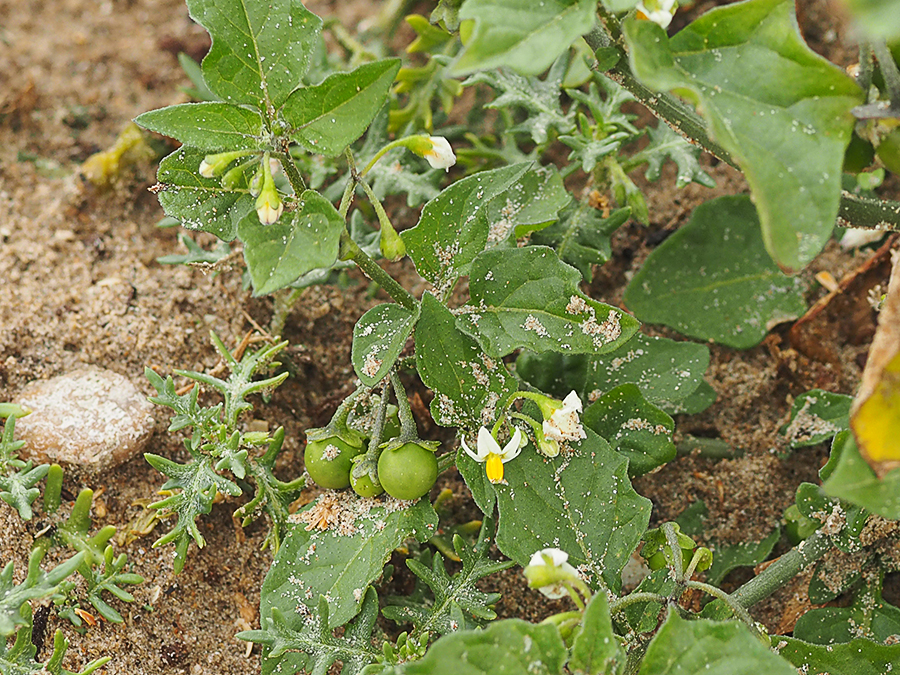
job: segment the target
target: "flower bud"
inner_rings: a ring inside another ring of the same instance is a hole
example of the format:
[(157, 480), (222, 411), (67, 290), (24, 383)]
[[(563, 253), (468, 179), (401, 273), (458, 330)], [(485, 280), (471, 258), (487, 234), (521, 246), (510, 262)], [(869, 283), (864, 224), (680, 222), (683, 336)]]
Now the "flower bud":
[(678, 0), (643, 0), (637, 3), (636, 8), (638, 18), (652, 21), (664, 29), (668, 27), (678, 7)]
[(199, 167), (199, 172), (202, 177), (208, 178), (212, 178), (223, 174), (231, 163), (241, 158), (254, 153), (252, 151), (243, 150), (239, 151), (233, 151), (207, 155), (203, 159)]
[(547, 548), (535, 553), (524, 570), (529, 586), (538, 590), (547, 597), (551, 599), (563, 598), (567, 593), (565, 582), (573, 583), (579, 580), (577, 570), (567, 563), (568, 554), (560, 549), (552, 548)]
[(450, 170), (448, 169), (456, 163), (456, 157), (447, 139), (441, 136), (428, 136), (421, 135), (408, 138), (405, 144), (412, 152), (426, 159), (432, 168)]
[(284, 206), (274, 182), (268, 157), (267, 155), (261, 164), (262, 175), (260, 181), (260, 191), (256, 201), (256, 209), (260, 222), (265, 225), (270, 225), (276, 222), (282, 213)]

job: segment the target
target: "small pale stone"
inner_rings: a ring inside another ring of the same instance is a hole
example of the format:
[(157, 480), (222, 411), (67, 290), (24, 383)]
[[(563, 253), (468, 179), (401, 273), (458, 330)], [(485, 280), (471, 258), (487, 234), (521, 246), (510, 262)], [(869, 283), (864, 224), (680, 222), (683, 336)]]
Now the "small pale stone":
[(89, 367), (47, 380), (32, 382), (22, 389), (14, 402), (33, 410), (31, 414), (16, 420), (16, 437), (26, 442), (19, 452), (20, 459), (33, 459), (37, 462), (55, 462), (81, 466), (91, 471), (105, 470), (128, 460), (143, 448), (154, 430), (153, 405), (126, 377), (112, 371), (95, 367)]

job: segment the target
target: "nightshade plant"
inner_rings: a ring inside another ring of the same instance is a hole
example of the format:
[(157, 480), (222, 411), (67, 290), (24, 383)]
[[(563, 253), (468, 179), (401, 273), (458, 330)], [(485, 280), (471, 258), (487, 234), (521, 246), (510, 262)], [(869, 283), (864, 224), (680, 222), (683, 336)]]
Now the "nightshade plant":
[[(237, 495), (242, 489), (220, 471), (257, 482), (256, 505), (269, 511), (276, 557), (262, 590), (261, 627), (238, 636), (263, 646), (263, 672), (325, 672), (338, 660), (346, 672), (449, 673), (468, 661), (474, 669), (522, 673), (773, 672), (878, 672), (900, 660), (900, 611), (881, 600), (881, 579), (898, 566), (865, 525), (899, 515), (897, 454), (878, 455), (874, 471), (863, 460), (844, 416), (819, 419), (817, 442), (835, 437), (824, 486), (801, 485), (792, 517), (802, 542), (737, 591), (727, 594), (716, 585), (731, 568), (759, 563), (779, 537), (716, 553), (695, 545), (706, 506), (699, 501), (676, 522), (648, 531), (651, 506), (630, 481), (675, 458), (672, 415), (700, 412), (716, 397), (702, 376), (710, 357), (705, 345), (640, 335), (637, 318), (585, 295), (581, 285), (611, 254), (610, 235), (630, 218), (646, 224), (649, 209), (629, 173), (643, 166), (652, 181), (668, 159), (677, 165), (677, 185), (713, 183), (697, 161), (700, 147), (744, 172), (752, 195), (721, 197), (698, 207), (688, 223), (655, 250), (625, 291), (625, 304), (642, 320), (735, 348), (756, 346), (772, 326), (806, 310), (799, 271), (823, 249), (837, 222), (896, 230), (900, 206), (841, 189), (848, 146), (877, 154), (889, 170), (900, 101), (900, 75), (885, 40), (900, 39), (900, 2), (879, 19), (873, 3), (851, 2), (862, 26), (877, 29), (860, 44), (860, 66), (855, 80), (803, 44), (790, 0), (750, 0), (710, 10), (670, 38), (665, 31), (678, 5), (667, 0), (440, 0), (430, 19), (409, 16), (425, 66), (402, 66), (400, 58), (376, 59), (364, 44), (342, 36), (352, 67), (323, 48), (323, 23), (297, 0), (187, 0), (191, 15), (213, 38), (194, 82), (207, 100), (146, 112), (136, 122), (183, 144), (161, 162), (155, 191), (167, 215), (193, 229), (240, 241), (253, 293), (289, 297), (352, 262), (392, 299), (365, 312), (354, 328), (351, 361), (360, 385), (325, 428), (308, 431), (308, 473), (332, 488), (288, 518), (285, 505), (302, 482), (279, 483), (271, 471), (281, 438), (242, 433), (239, 418), (249, 392), (278, 385), (283, 375), (253, 383), (256, 367), (216, 346), (234, 371), (231, 380), (181, 373), (224, 394), (225, 408), (198, 408), (196, 391), (177, 396), (172, 382), (148, 371), (161, 403), (177, 411), (171, 430), (193, 426), (188, 466), (148, 456), (170, 478), (163, 506), (178, 513), (178, 525), (157, 543), (176, 542), (179, 569), (192, 539), (203, 545), (195, 519), (209, 510), (217, 492)], [(859, 602), (798, 625), (793, 637), (767, 636), (747, 610), (834, 548), (860, 556), (860, 573), (814, 595), (852, 592)], [(570, 595), (575, 608), (535, 625), (514, 619), (495, 620), (496, 595), (478, 591), (474, 582), (506, 566), (487, 557), (491, 542), (549, 596)], [(475, 545), (458, 535), (437, 554), (419, 546), (436, 535), (439, 517), (427, 496), (437, 473), (455, 464), (485, 518)], [(431, 414), (437, 424), (457, 430), (460, 450), (420, 438), (402, 379), (414, 373), (432, 394)], [(409, 598), (379, 598), (377, 588), (392, 550), (415, 539), (408, 565), (420, 582)], [(379, 253), (391, 261), (408, 256), (429, 288), (417, 298), (374, 259)], [(437, 135), (464, 88), (473, 88), (488, 111)], [(416, 225), (398, 233), (382, 203), (393, 193), (422, 208)], [(635, 591), (622, 595), (622, 570), (640, 544), (652, 571)], [(625, 103), (645, 104), (661, 121), (641, 130)], [(875, 403), (896, 414), (896, 380), (887, 378)], [(711, 600), (698, 615), (678, 603), (688, 589)], [(378, 611), (406, 630), (393, 640), (377, 626)], [(281, 344), (251, 357), (266, 366)], [(629, 156), (629, 144), (645, 135), (648, 144)], [(865, 438), (889, 438), (889, 427), (878, 427)], [(797, 429), (816, 417), (813, 400)], [(458, 558), (462, 568), (448, 574), (447, 557)]]

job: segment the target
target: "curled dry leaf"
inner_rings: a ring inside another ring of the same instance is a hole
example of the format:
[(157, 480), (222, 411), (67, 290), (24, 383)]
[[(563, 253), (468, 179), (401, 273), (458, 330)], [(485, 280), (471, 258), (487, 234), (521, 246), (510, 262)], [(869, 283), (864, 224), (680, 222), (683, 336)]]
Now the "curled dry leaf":
[(900, 447), (896, 440), (900, 435), (900, 257), (894, 256), (894, 263), (887, 295), (879, 317), (878, 327), (870, 349), (860, 388), (851, 411), (851, 425), (861, 452), (878, 476), (882, 477), (892, 469), (900, 466)]

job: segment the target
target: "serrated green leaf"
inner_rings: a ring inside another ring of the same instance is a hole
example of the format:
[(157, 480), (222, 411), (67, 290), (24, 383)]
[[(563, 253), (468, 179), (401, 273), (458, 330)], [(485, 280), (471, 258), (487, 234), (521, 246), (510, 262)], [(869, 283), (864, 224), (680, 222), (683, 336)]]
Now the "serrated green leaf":
[(212, 46), (201, 65), (205, 81), (210, 90), (227, 103), (251, 105), (268, 116), (281, 106), (309, 68), (310, 58), (320, 37), (322, 20), (307, 10), (298, 0), (276, 0), (262, 3), (249, 0), (187, 0), (190, 16), (208, 31), (212, 38)]
[(491, 70), (477, 73), (466, 80), (463, 85), (468, 86), (482, 82), (494, 88), (499, 95), (485, 107), (496, 109), (507, 108), (513, 109), (522, 108), (529, 113), (522, 122), (509, 130), (512, 133), (527, 133), (535, 143), (542, 144), (547, 142), (550, 130), (555, 130), (560, 134), (569, 133), (575, 129), (574, 116), (574, 106), (567, 112), (562, 109), (560, 101), (560, 88), (565, 71), (554, 66), (544, 81), (534, 77), (527, 77), (508, 70)]
[(882, 38), (890, 42), (900, 37), (900, 2), (896, 0), (844, 0), (856, 21), (864, 30), (868, 37)]
[(443, 637), (432, 645), (422, 660), (410, 662), (400, 667), (399, 671), (404, 675), (500, 675), (557, 675), (562, 672), (567, 653), (565, 646), (555, 626), (544, 624), (534, 625), (518, 619), (507, 619), (491, 623), (485, 630), (459, 632)]
[(332, 74), (319, 84), (294, 91), (285, 102), (282, 111), (285, 120), (291, 127), (289, 134), (291, 138), (311, 151), (328, 156), (338, 155), (351, 143), (362, 135), (386, 100), (390, 87), (400, 67), (400, 59), (387, 59), (364, 65), (350, 72)]
[(666, 158), (671, 159), (677, 165), (676, 187), (680, 189), (694, 182), (709, 188), (715, 187), (715, 182), (700, 166), (698, 160), (700, 153), (700, 148), (689, 143), (679, 135), (667, 124), (660, 122), (657, 127), (648, 129), (649, 145), (639, 153), (640, 157), (646, 159), (648, 165), (645, 171), (645, 177), (651, 181), (655, 181), (659, 178), (662, 166)]
[(426, 293), (422, 299), (421, 313), (416, 332), (416, 356), (418, 373), (424, 384), (437, 393), (430, 407), (436, 422), (443, 426), (458, 426), (468, 431), (493, 423), (496, 417), (498, 404), (506, 400), (516, 387), (502, 363), (489, 358), (474, 340), (457, 329), (455, 316), (430, 294)]
[(758, 675), (763, 672), (769, 675), (797, 675), (797, 671), (788, 663), (774, 654), (750, 632), (746, 625), (738, 621), (718, 622), (703, 619), (692, 621), (681, 618), (676, 611), (670, 610), (665, 622), (649, 645), (639, 671), (639, 675), (695, 675), (700, 672), (709, 675)]
[[(835, 437), (832, 447), (832, 458), (822, 472), (833, 465), (823, 486), (825, 493), (860, 506), (891, 520), (900, 520), (900, 468), (893, 469), (879, 479), (860, 453), (854, 438), (850, 432), (842, 432)], [(832, 463), (836, 456), (836, 463)]]
[(739, 567), (753, 567), (766, 560), (780, 537), (781, 531), (779, 526), (764, 539), (758, 542), (748, 541), (736, 544), (725, 544), (710, 546), (713, 553), (713, 563), (707, 571), (707, 583), (718, 586), (724, 578), (730, 571)]
[(587, 439), (570, 445), (572, 450), (551, 460), (543, 457), (529, 444), (515, 460), (504, 465), (506, 484), (496, 484), (499, 510), (497, 544), (502, 552), (524, 567), (536, 551), (552, 545), (569, 554), (568, 563), (583, 570), (588, 582), (595, 588), (606, 586), (617, 592), (621, 584), (621, 570), (638, 544), (649, 521), (651, 503), (634, 491), (627, 473), (627, 461), (591, 430), (586, 428)]
[(900, 645), (883, 645), (864, 639), (859, 638), (847, 643), (830, 645), (816, 645), (807, 643), (795, 638), (783, 636), (772, 636), (773, 646), (778, 654), (805, 675), (883, 675), (890, 672), (900, 660)]
[(244, 255), (256, 295), (264, 295), (288, 285), (306, 273), (319, 268), (329, 268), (337, 261), (340, 237), (344, 229), (344, 221), (331, 203), (315, 191), (307, 190), (301, 194), (296, 209), (282, 216), (279, 221), (271, 225), (264, 225), (260, 223), (255, 211), (248, 214), (238, 225), (238, 233), (244, 244)]
[(591, 599), (585, 610), (581, 631), (576, 635), (572, 648), (572, 653), (568, 666), (574, 675), (604, 675), (617, 672), (618, 667), (625, 663), (625, 654), (613, 630), (608, 601), (604, 593), (597, 593)]
[(265, 147), (262, 117), (258, 111), (220, 102), (202, 102), (181, 104), (147, 112), (135, 118), (134, 122), (147, 129), (174, 138), (184, 144), (206, 152), (233, 150), (256, 150)]
[(561, 262), (555, 252), (548, 247), (530, 246), (524, 248), (489, 250), (478, 255), (472, 263), (470, 275), (470, 309), (457, 319), (457, 327), (478, 339), (492, 357), (499, 358), (523, 347), (536, 351), (554, 351), (568, 353), (606, 353), (625, 343), (637, 330), (638, 322), (620, 310), (592, 300), (577, 290), (582, 277), (577, 270)]
[(753, 205), (747, 196), (719, 197), (697, 207), (690, 220), (653, 252), (625, 290), (624, 301), (642, 321), (667, 325), (686, 335), (742, 349), (754, 346), (762, 340), (772, 325), (801, 315), (806, 308), (801, 280), (784, 275), (766, 254)]
[(645, 400), (635, 384), (623, 384), (606, 393), (585, 409), (583, 415), (583, 423), (609, 442), (615, 450), (629, 460), (628, 474), (633, 478), (649, 472), (676, 458), (676, 448), (672, 440), (674, 423), (671, 417)]
[(158, 172), (158, 199), (166, 214), (178, 220), (186, 228), (209, 232), (226, 241), (232, 241), (237, 235), (237, 223), (248, 214), (255, 211), (255, 203), (247, 188), (230, 190), (222, 187), (217, 178), (204, 178), (199, 175), (199, 166), (206, 153), (199, 149), (184, 146), (162, 160)]
[(855, 122), (849, 109), (862, 102), (863, 93), (850, 77), (808, 48), (799, 34), (792, 0), (749, 0), (709, 11), (670, 39), (654, 22), (628, 19), (622, 25), (629, 44), (632, 69), (645, 84), (657, 90), (675, 90), (697, 102), (717, 141), (736, 158), (753, 190), (767, 252), (785, 270), (799, 270), (817, 255), (830, 237), (839, 208), (842, 159)]
[(838, 433), (850, 428), (849, 416), (853, 397), (815, 389), (798, 396), (793, 403), (789, 422), (778, 431), (785, 435), (792, 448), (814, 445), (829, 439)]
[(481, 172), (455, 182), (426, 204), (416, 226), (403, 232), (401, 236), (418, 273), (430, 282), (441, 292), (449, 289), (470, 263), (484, 248), (489, 235), (489, 226), (486, 207), (515, 183), (528, 169), (528, 164), (522, 163), (494, 170)]
[(285, 538), (263, 584), (261, 610), (262, 616), (271, 616), (271, 609), (276, 606), (289, 618), (288, 625), (295, 628), (303, 621), (302, 613), (296, 612), (299, 604), (311, 611), (315, 611), (319, 596), (325, 596), (328, 603), (331, 625), (336, 627), (345, 623), (358, 612), (366, 588), (382, 574), (384, 565), (395, 548), (410, 536), (424, 542), (434, 534), (437, 526), (437, 516), (427, 498), (412, 505), (390, 498), (382, 500), (364, 500), (349, 492), (337, 493), (329, 492), (304, 510), (319, 509), (325, 520), (312, 518), (317, 512), (313, 511), (310, 516), (315, 522), (327, 523), (328, 529), (323, 530), (303, 522), (289, 527)]
[(631, 213), (631, 208), (616, 209), (608, 218), (603, 217), (602, 212), (582, 202), (573, 201), (562, 211), (558, 222), (533, 234), (531, 240), (533, 244), (553, 247), (561, 260), (579, 270), (584, 280), (588, 282), (592, 281), (592, 266), (602, 264), (609, 260), (611, 255), (611, 234), (627, 221)]
[(523, 5), (520, 0), (466, 0), (459, 12), (460, 21), (474, 20), (475, 24), (464, 51), (454, 65), (452, 72), (457, 75), (506, 66), (525, 74), (537, 75), (550, 66), (577, 38), (591, 30), (596, 22), (596, 0), (551, 0)]
[(376, 306), (365, 313), (354, 327), (351, 358), (355, 373), (365, 385), (373, 387), (387, 375), (402, 351), (418, 317), (417, 314), (399, 305), (386, 303)]

